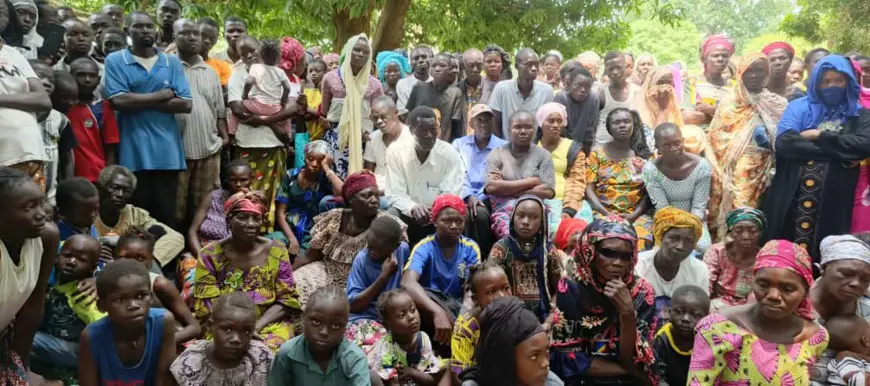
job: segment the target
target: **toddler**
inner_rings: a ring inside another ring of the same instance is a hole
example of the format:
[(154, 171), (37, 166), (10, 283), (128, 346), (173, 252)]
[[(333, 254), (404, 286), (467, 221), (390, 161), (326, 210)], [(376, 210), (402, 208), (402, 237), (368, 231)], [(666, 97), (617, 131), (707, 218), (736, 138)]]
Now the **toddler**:
[[(277, 66), (281, 57), (281, 43), (276, 40), (268, 39), (262, 41), (257, 52), (257, 60), (250, 65), (242, 96), (242, 104), (245, 110), (241, 115), (231, 114), (228, 128), (230, 135), (235, 135), (238, 128), (239, 120), (247, 118), (253, 115), (262, 115), (269, 116), (279, 114), (288, 101), (291, 91), (291, 83), (285, 72)], [(269, 126), (277, 133), (283, 133), (279, 138), (285, 138), (291, 134), (292, 130), (290, 119), (275, 123)], [(249, 45), (239, 44), (240, 52), (243, 57), (250, 53), (245, 51), (252, 49)]]
[(825, 326), (830, 336), (828, 349), (838, 352), (836, 356), (828, 362), (827, 368), (828, 372), (827, 385), (861, 385), (870, 384), (870, 324), (864, 319), (856, 315), (833, 317), (826, 321)]
[(697, 286), (689, 285), (684, 285), (677, 288), (673, 293), (669, 310), (669, 322), (661, 327), (657, 333), (653, 345), (653, 349), (655, 357), (655, 369), (660, 377), (659, 385), (686, 385), (693, 345), (696, 325), (703, 318), (710, 313), (710, 299), (706, 292)]

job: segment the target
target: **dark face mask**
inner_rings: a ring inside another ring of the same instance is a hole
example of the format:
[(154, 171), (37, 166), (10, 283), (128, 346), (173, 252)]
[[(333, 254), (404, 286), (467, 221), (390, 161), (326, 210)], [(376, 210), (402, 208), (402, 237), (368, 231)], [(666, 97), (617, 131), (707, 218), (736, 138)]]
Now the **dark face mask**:
[(833, 107), (841, 105), (847, 102), (846, 92), (846, 88), (840, 87), (828, 87), (820, 90), (820, 98), (823, 103), (824, 104), (829, 107)]

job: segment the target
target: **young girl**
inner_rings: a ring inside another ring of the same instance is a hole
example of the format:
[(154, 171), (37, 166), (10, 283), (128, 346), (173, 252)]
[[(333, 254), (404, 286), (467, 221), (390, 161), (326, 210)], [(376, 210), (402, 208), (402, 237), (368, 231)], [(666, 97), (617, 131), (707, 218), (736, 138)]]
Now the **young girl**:
[(475, 365), (473, 356), (480, 334), (480, 327), (479, 318), (482, 311), (495, 299), (512, 295), (511, 289), (508, 278), (502, 267), (498, 265), (491, 265), (477, 264), (470, 268), (466, 286), (471, 295), (475, 306), (460, 315), (455, 322), (451, 343), (451, 372), (457, 377), (454, 382), (458, 384), (458, 375), (463, 371)]
[(98, 306), (100, 310), (106, 312), (108, 316), (88, 326), (81, 336), (79, 362), (79, 380), (81, 386), (116, 385), (167, 385), (171, 382), (169, 368), (176, 355), (173, 327), (175, 321), (172, 314), (161, 309), (151, 309), (151, 286), (147, 269), (137, 262), (129, 260), (119, 260), (107, 264), (97, 277)]
[(306, 126), (310, 141), (321, 139), (325, 132), (327, 120), (319, 113), (322, 99), (321, 87), (323, 78), (327, 70), (327, 64), (321, 59), (315, 59), (308, 65), (308, 78), (313, 87), (306, 87), (304, 91), (307, 99), (308, 107)]
[[(278, 114), (287, 103), (292, 91), (291, 83), (284, 70), (277, 67), (281, 57), (281, 43), (276, 40), (268, 39), (262, 41), (257, 52), (258, 60), (249, 67), (242, 98), (245, 111), (239, 117), (237, 112), (231, 113), (228, 130), (232, 136), (236, 133), (240, 119), (244, 119), (252, 115), (264, 115), (269, 116)], [(292, 129), (290, 120), (284, 120), (272, 125), (273, 130), (283, 132), (285, 136), (291, 133)], [(249, 49), (248, 45), (239, 45), (245, 51)], [(243, 57), (248, 56), (249, 52), (242, 52)], [(298, 95), (298, 85), (296, 91)]]
[(401, 289), (395, 289), (384, 293), (378, 298), (377, 308), (389, 333), (379, 340), (368, 355), (368, 366), (388, 385), (436, 385), (444, 374), (445, 366), (442, 360), (435, 355), (430, 338), (425, 332), (420, 331), (420, 315), (413, 300), (407, 292)]
[(344, 338), (345, 327), (348, 321), (349, 307), (344, 289), (333, 285), (327, 285), (316, 290), (309, 298), (303, 316), (303, 335), (297, 336), (283, 344), (277, 354), (269, 374), (269, 385), (299, 386), (322, 385), (334, 386), (343, 385), (364, 386), (370, 384), (371, 378), (366, 357), (360, 348)]
[[(172, 282), (164, 277), (149, 271), (149, 280), (154, 296), (153, 305), (158, 307), (163, 306), (172, 313), (174, 317), (183, 327), (175, 332), (175, 343), (179, 345), (201, 336), (201, 327), (196, 319)], [(152, 266), (154, 259), (154, 245), (157, 237), (148, 231), (138, 227), (132, 227), (119, 239), (116, 254), (117, 259), (128, 259), (138, 262), (147, 269)], [(155, 231), (161, 229), (154, 227)]]
[(170, 370), (178, 386), (223, 385), (266, 386), (268, 373), (275, 354), (259, 339), (253, 339), (256, 322), (256, 306), (249, 298), (238, 292), (222, 295), (217, 299), (213, 308), (211, 330), (214, 340), (197, 340), (187, 347), (172, 364)]

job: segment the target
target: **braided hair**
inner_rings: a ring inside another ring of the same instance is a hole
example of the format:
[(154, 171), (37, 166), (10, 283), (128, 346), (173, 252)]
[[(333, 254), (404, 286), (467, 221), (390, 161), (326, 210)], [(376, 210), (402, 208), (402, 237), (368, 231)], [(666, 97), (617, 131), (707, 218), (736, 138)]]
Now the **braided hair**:
[(622, 112), (628, 113), (632, 118), (633, 124), (633, 128), (630, 140), (630, 146), (637, 156), (644, 159), (648, 159), (652, 156), (652, 152), (647, 143), (645, 134), (644, 125), (637, 111), (622, 107), (618, 107), (609, 112), (605, 120), (607, 132), (611, 134), (611, 125), (612, 117), (616, 114)]

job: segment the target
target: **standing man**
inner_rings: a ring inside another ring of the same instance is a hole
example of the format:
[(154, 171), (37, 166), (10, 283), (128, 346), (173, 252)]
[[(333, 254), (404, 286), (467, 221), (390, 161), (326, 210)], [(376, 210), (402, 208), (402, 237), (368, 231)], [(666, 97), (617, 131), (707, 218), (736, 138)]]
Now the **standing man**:
[(430, 65), (430, 61), (434, 55), (433, 49), (427, 45), (418, 45), (412, 50), (411, 55), (412, 76), (408, 76), (398, 81), (396, 86), (397, 98), (397, 106), (400, 115), (408, 114), (409, 110), (405, 108), (414, 86), (419, 82), (427, 82), (433, 80), (429, 73)]
[(794, 58), (794, 48), (786, 42), (779, 41), (766, 45), (761, 51), (766, 55), (770, 64), (770, 76), (767, 85), (768, 90), (785, 98), (790, 101), (806, 96), (806, 93), (791, 83), (788, 78), (792, 62)]
[(134, 172), (138, 181), (137, 188), (133, 195), (133, 204), (148, 211), (153, 217), (165, 224), (174, 224), (176, 195), (179, 173), (185, 170), (185, 158), (181, 135), (174, 114), (189, 114), (192, 109), (192, 97), (181, 60), (174, 56), (169, 56), (154, 48), (157, 36), (157, 31), (151, 15), (137, 11), (129, 14), (127, 20), (132, 46), (109, 55), (106, 60), (105, 83), (107, 99), (118, 113), (118, 123), (120, 130), (119, 164)]
[(599, 118), (599, 95), (593, 92), (594, 79), (591, 73), (576, 60), (568, 60), (560, 70), (560, 76), (564, 89), (555, 96), (554, 101), (565, 106), (568, 114), (568, 125), (562, 135), (578, 143), (582, 143), (584, 152), (588, 156), (594, 144), (595, 134)]
[(613, 51), (606, 54), (604, 62), (605, 66), (605, 73), (609, 79), (609, 84), (599, 88), (599, 107), (600, 111), (598, 125), (596, 132), (595, 143), (599, 145), (612, 141), (612, 137), (605, 128), (606, 117), (612, 110), (620, 107), (625, 108), (634, 109), (635, 98), (640, 93), (640, 87), (627, 81), (627, 68), (626, 57), (624, 53), (617, 51)]
[(231, 64), (225, 61), (209, 56), (211, 50), (216, 43), (219, 36), (219, 24), (213, 19), (208, 17), (204, 17), (198, 20), (202, 43), (200, 51), (200, 55), (205, 63), (212, 67), (218, 75), (225, 92), (230, 77), (232, 73), (232, 69)]
[(160, 40), (157, 44), (159, 48), (166, 50), (168, 46), (172, 44), (174, 39), (174, 34), (173, 27), (176, 20), (178, 20), (182, 11), (182, 7), (179, 1), (175, 0), (160, 0), (157, 7), (157, 16), (161, 23)]
[(104, 62), (105, 56), (100, 45), (102, 41), (102, 35), (105, 30), (113, 26), (113, 21), (108, 15), (101, 13), (90, 14), (88, 20), (88, 24), (93, 32), (94, 33), (93, 40), (93, 46), (90, 55), (92, 58), (102, 65)]
[(220, 185), (221, 148), (229, 144), (227, 129), (226, 112), (221, 84), (217, 74), (200, 56), (202, 43), (199, 25), (191, 20), (182, 18), (176, 21), (174, 27), (175, 39), (178, 55), (184, 67), (184, 74), (189, 82), (191, 95), (193, 96), (191, 114), (177, 114), (176, 120), (182, 135), (187, 169), (181, 173), (178, 183), (176, 212), (182, 226), (190, 221), (203, 198)]
[[(468, 50), (462, 55), (463, 65), (465, 73), (465, 78), (459, 82), (459, 87), (466, 104), (466, 111), (470, 111), (473, 106), (479, 103), (482, 93), (483, 88), (482, 86), (483, 54), (479, 49), (473, 48)], [(469, 122), (465, 122), (467, 129), (465, 134), (469, 135), (473, 133)]]
[(535, 112), (543, 105), (553, 101), (554, 91), (551, 85), (536, 80), (539, 69), (539, 57), (531, 48), (521, 48), (515, 56), (518, 75), (516, 79), (499, 82), (495, 87), (489, 99), (489, 106), (493, 111), (495, 117), (496, 129), (495, 134), (503, 139), (509, 138), (509, 118), (517, 111), (522, 110)]
[(431, 69), (432, 81), (418, 82), (413, 88), (407, 102), (406, 108), (412, 110), (419, 106), (426, 106), (437, 110), (439, 114), (441, 134), (440, 139), (449, 143), (454, 139), (463, 136), (465, 132), (463, 118), (466, 112), (466, 105), (458, 87), (454, 86), (450, 66), (451, 54), (442, 53), (435, 56), (431, 63)]
[[(94, 42), (94, 34), (92, 29), (84, 22), (78, 19), (67, 19), (63, 24), (66, 30), (64, 37), (64, 44), (66, 51), (66, 56), (57, 62), (54, 67), (55, 70), (60, 70), (69, 71), (71, 62), (76, 59), (90, 57)], [(102, 64), (98, 66), (102, 68)]]
[(101, 13), (110, 17), (113, 26), (119, 28), (124, 28), (124, 22), (125, 12), (124, 8), (119, 5), (115, 4), (106, 4), (101, 8)]
[(234, 64), (242, 58), (237, 49), (237, 42), (239, 38), (247, 34), (247, 26), (245, 21), (235, 16), (230, 16), (225, 19), (224, 26), (224, 33), (227, 44), (227, 50), (216, 53), (213, 56), (214, 58)]

